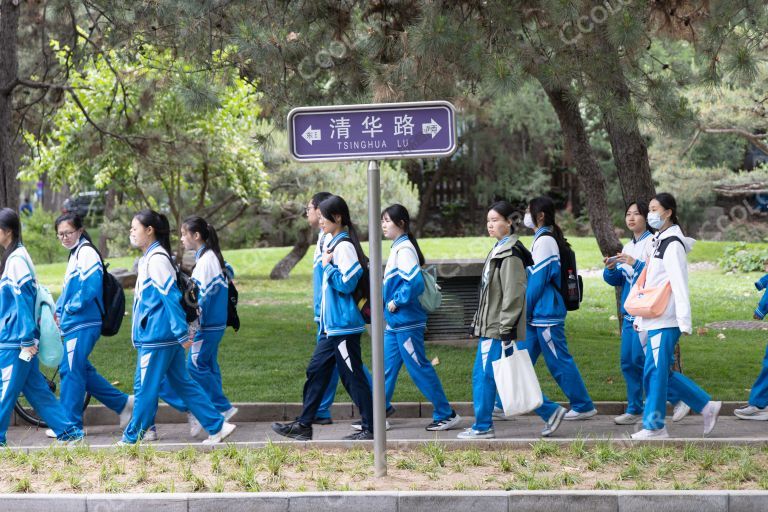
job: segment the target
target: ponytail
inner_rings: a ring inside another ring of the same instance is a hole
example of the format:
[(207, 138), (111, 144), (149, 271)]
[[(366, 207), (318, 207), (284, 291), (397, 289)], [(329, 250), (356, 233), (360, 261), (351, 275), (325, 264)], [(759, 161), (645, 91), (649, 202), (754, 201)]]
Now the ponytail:
[(205, 245), (203, 253), (210, 250), (214, 253), (223, 271), (225, 270), (225, 262), (221, 250), (217, 233), (213, 225), (209, 224), (206, 220), (199, 216), (191, 216), (184, 220), (183, 225), (186, 230), (191, 233), (199, 233)]
[(360, 264), (365, 267), (368, 263), (368, 259), (363, 251), (356, 228), (351, 219), (348, 205), (342, 197), (336, 195), (332, 195), (320, 203), (319, 208), (324, 218), (334, 221), (336, 216), (340, 217), (340, 224), (347, 229), (351, 241), (355, 249)]
[(543, 226), (551, 228), (555, 239), (560, 247), (571, 247), (561, 229), (557, 224), (555, 220), (555, 208), (554, 203), (551, 198), (545, 196), (541, 196), (531, 200), (529, 204), (529, 210), (535, 224), (540, 213), (544, 213)]
[(425, 258), (420, 248), (415, 235), (410, 232), (410, 218), (409, 213), (405, 207), (399, 204), (393, 204), (385, 209), (382, 213), (381, 218), (386, 214), (394, 224), (401, 228), (408, 237), (416, 250), (420, 266), (425, 265)]

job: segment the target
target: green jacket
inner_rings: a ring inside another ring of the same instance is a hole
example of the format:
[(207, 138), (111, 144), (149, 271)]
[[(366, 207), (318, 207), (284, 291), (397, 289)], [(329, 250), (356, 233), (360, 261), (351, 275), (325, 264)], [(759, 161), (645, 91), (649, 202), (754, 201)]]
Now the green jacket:
[(473, 320), (471, 333), (475, 336), (504, 340), (524, 340), (526, 336), (526, 298), (527, 276), (523, 261), (517, 251), (512, 249), (519, 239), (515, 235), (511, 237), (495, 251), (490, 252), (484, 266), (484, 274), (488, 271), (488, 280), (484, 287), (481, 283), (480, 301)]

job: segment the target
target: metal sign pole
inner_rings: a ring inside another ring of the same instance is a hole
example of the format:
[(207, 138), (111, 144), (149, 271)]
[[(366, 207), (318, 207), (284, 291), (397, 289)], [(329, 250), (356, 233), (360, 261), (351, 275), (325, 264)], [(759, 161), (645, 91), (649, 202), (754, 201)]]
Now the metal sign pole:
[(377, 160), (371, 160), (368, 166), (368, 190), (369, 222), (368, 231), (370, 262), (369, 266), (371, 317), (371, 328), (370, 332), (372, 343), (374, 429), (374, 455), (375, 477), (387, 476), (386, 458), (386, 410), (384, 383), (383, 327), (382, 270), (382, 253), (380, 211), (380, 172)]

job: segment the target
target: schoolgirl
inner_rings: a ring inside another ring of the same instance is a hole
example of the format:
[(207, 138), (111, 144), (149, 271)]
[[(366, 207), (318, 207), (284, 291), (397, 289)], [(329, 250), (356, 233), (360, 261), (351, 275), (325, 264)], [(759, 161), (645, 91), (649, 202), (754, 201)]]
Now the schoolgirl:
[[(568, 244), (555, 220), (555, 209), (553, 201), (547, 197), (537, 197), (530, 201), (529, 206), (524, 218), (524, 225), (535, 231), (534, 241), (532, 247), (533, 265), (527, 269), (528, 275), (527, 302), (527, 332), (524, 347), (528, 349), (533, 363), (542, 355), (550, 372), (570, 402), (571, 410), (566, 413), (563, 420), (581, 420), (590, 418), (597, 413), (577, 366), (569, 351), (564, 328), (566, 313), (564, 301), (560, 292), (561, 280), (560, 249)], [(551, 433), (548, 427), (541, 434), (546, 436)], [(541, 417), (549, 423), (550, 418)]]
[(323, 274), (321, 292), (320, 317), (320, 331), (326, 335), (317, 345), (306, 372), (307, 376), (303, 394), (303, 411), (295, 421), (288, 423), (273, 423), (272, 428), (277, 434), (300, 440), (312, 439), (312, 424), (317, 416), (317, 411), (330, 380), (333, 368), (337, 368), (343, 384), (360, 411), (361, 419), (361, 430), (346, 436), (347, 440), (368, 440), (373, 438), (372, 394), (370, 385), (364, 374), (361, 356), (360, 338), (365, 329), (364, 320), (353, 295), (363, 274), (363, 266), (367, 264), (367, 258), (363, 253), (355, 227), (351, 220), (348, 207), (343, 198), (334, 195), (320, 203), (320, 225), (325, 233), (331, 235), (322, 255)]
[(143, 255), (139, 262), (133, 309), (132, 340), (138, 352), (138, 361), (135, 378), (135, 403), (132, 417), (119, 444), (134, 444), (143, 438), (154, 422), (158, 398), (162, 381), (166, 377), (170, 386), (210, 435), (202, 444), (218, 444), (235, 430), (235, 425), (226, 422), (199, 384), (192, 379), (185, 364), (185, 348), (189, 348), (193, 341), (189, 339), (186, 317), (180, 303), (181, 293), (176, 282), (176, 272), (171, 260), (170, 230), (167, 217), (152, 210), (142, 210), (132, 219), (130, 234), (131, 244), (143, 250)]
[(415, 385), (433, 405), (433, 421), (425, 428), (429, 431), (448, 430), (458, 425), (462, 418), (451, 408), (439, 378), (425, 352), (424, 339), (427, 317), (419, 299), (425, 288), (421, 267), (425, 261), (415, 236), (410, 233), (410, 218), (407, 209), (399, 204), (394, 204), (384, 210), (381, 217), (383, 235), (393, 241), (383, 279), (383, 294), (385, 326), (384, 339), (385, 391), (387, 405), (391, 402), (400, 369), (404, 363)]
[[(119, 415), (121, 428), (125, 427), (130, 419), (133, 407), (134, 398), (113, 387), (89, 361), (89, 357), (101, 335), (103, 304), (103, 284), (104, 267), (100, 256), (83, 226), (82, 218), (77, 213), (66, 213), (56, 219), (55, 226), (60, 243), (70, 251), (62, 292), (56, 304), (56, 316), (63, 337), (64, 354), (59, 370), (61, 378), (60, 401), (70, 420), (81, 429), (83, 426), (82, 412), (86, 391), (107, 407)], [(45, 433), (50, 437), (56, 434), (50, 429)]]
[[(768, 420), (768, 346), (763, 361), (763, 367), (757, 379), (751, 389), (749, 400), (747, 406), (734, 410), (734, 414), (741, 419), (750, 420)], [(768, 273), (756, 282), (755, 282), (755, 286), (758, 291), (764, 291), (762, 297), (753, 313), (754, 320), (763, 320), (768, 313)], [(764, 270), (768, 272), (768, 259), (764, 263)]]
[(30, 255), (22, 244), (21, 224), (18, 214), (10, 208), (1, 208), (0, 213), (0, 245), (4, 249), (0, 265), (0, 318), (4, 318), (0, 325), (0, 446), (6, 446), (6, 435), (12, 412), (19, 395), (22, 392), (31, 405), (54, 432), (60, 442), (73, 442), (83, 438), (83, 431), (74, 423), (51, 391), (46, 380), (40, 371), (37, 357), (39, 330), (35, 317), (37, 286), (35, 271)]
[(519, 240), (514, 235), (513, 220), (514, 208), (507, 201), (499, 201), (490, 206), (487, 213), (487, 228), (489, 236), (495, 238), (496, 242), (487, 257), (483, 268), (479, 305), (471, 325), (471, 334), (480, 338), (472, 374), (475, 421), (471, 427), (458, 434), (459, 439), (486, 439), (495, 437), (492, 414), (496, 397), (496, 388), (492, 364), (502, 356), (502, 344), (512, 341), (522, 342), (525, 335), (527, 277), (523, 257), (516, 245)]
[(722, 402), (712, 401), (707, 393), (689, 378), (672, 370), (675, 347), (682, 333), (690, 334), (692, 330), (691, 311), (688, 286), (687, 254), (692, 248), (695, 240), (684, 236), (677, 219), (677, 205), (673, 196), (663, 192), (650, 201), (647, 220), (650, 227), (658, 231), (647, 246), (644, 258), (648, 260), (644, 286), (650, 289), (671, 284), (671, 293), (665, 311), (658, 317), (636, 317), (634, 323), (638, 331), (647, 333), (643, 381), (646, 394), (646, 399), (643, 416), (643, 429), (633, 434), (632, 439), (669, 438), (665, 424), (666, 404), (669, 386), (675, 385), (680, 399), (702, 415), (704, 420), (704, 435), (709, 434), (715, 426)]

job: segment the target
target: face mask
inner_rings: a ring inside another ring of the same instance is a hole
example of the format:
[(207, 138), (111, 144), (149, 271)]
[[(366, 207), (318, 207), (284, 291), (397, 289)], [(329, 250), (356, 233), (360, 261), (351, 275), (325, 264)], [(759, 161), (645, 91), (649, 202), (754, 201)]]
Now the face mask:
[(71, 250), (73, 249), (78, 245), (79, 239), (75, 241), (70, 245), (65, 247), (69, 250)]
[(649, 226), (654, 229), (658, 230), (663, 226), (665, 221), (661, 217), (659, 213), (655, 212), (650, 212), (647, 217), (647, 221)]
[(536, 228), (531, 215), (528, 211), (528, 213), (525, 213), (525, 214), (523, 222), (524, 226), (530, 229), (535, 230)]

